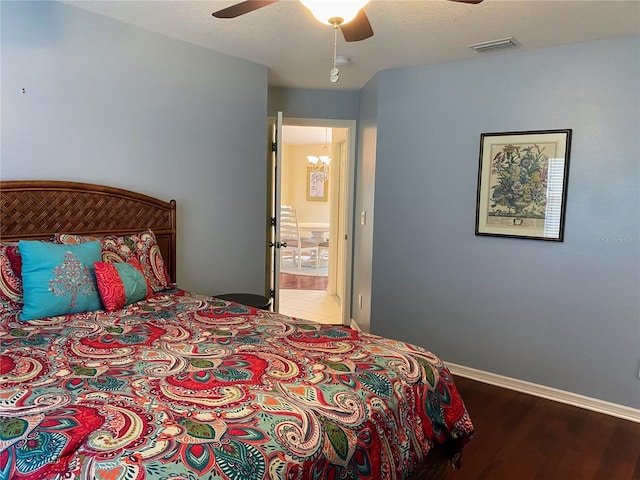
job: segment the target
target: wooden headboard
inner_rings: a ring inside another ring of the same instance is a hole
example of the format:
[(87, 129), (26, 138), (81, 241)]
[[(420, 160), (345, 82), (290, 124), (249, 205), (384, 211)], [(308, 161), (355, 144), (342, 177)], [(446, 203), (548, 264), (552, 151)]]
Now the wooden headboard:
[(110, 235), (127, 235), (150, 229), (155, 233), (164, 260), (172, 282), (176, 282), (176, 200), (168, 202), (127, 190), (94, 184), (59, 181), (0, 181), (0, 241), (16, 241), (20, 239), (50, 239), (54, 233), (76, 234), (97, 236)]

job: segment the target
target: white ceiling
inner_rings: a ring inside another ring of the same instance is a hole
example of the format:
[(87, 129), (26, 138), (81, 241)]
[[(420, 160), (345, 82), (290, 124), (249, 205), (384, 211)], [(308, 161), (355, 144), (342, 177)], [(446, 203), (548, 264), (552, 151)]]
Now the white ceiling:
[(310, 144), (320, 145), (325, 143), (330, 144), (332, 140), (332, 128), (305, 126), (283, 125), (282, 129), (283, 133), (283, 142), (287, 144), (301, 145)]
[(210, 13), (233, 4), (239, 0), (192, 1), (170, 0), (73, 1), (65, 3), (98, 13), (153, 31), (268, 66), (270, 86), (322, 89), (358, 90), (380, 70), (472, 59), (482, 55), (497, 55), (505, 52), (478, 54), (467, 47), (471, 44), (513, 36), (521, 44), (520, 49), (527, 50), (620, 36), (640, 34), (640, 1), (597, 0), (540, 0), (530, 1), (508, 0), (486, 0), (478, 6), (443, 0), (373, 0), (364, 8), (376, 35), (364, 41), (347, 43), (339, 36), (338, 54), (350, 57), (350, 63), (340, 68), (340, 80), (335, 85), (329, 81), (329, 72), (332, 67), (333, 43), (333, 27), (321, 24), (296, 0), (284, 0), (234, 19), (217, 19)]

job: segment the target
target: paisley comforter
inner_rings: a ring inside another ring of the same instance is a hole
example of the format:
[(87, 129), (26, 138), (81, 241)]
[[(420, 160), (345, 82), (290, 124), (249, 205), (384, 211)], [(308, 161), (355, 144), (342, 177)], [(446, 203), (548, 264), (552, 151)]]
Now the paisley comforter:
[(420, 347), (342, 328), (325, 326), (182, 291), (170, 291), (112, 313), (99, 311), (20, 323), (14, 315), (4, 315), (0, 321), (0, 479), (227, 479), (231, 480), (276, 479), (404, 479), (415, 471), (435, 442), (448, 443), (454, 453), (472, 436), (473, 427), (448, 371), (438, 358)]

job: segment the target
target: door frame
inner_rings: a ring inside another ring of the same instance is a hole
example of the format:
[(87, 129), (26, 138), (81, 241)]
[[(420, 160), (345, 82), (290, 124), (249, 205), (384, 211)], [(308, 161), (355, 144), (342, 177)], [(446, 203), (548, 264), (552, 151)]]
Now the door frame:
[[(357, 129), (357, 120), (287, 117), (283, 115), (282, 120), (282, 125), (319, 127), (324, 128), (341, 128), (347, 130), (347, 179), (345, 183), (346, 190), (345, 195), (346, 205), (339, 206), (345, 210), (346, 216), (346, 237), (344, 271), (344, 279), (344, 295), (342, 299), (342, 325), (348, 326), (351, 324), (352, 300), (353, 256), (353, 243), (355, 192), (356, 139)], [(269, 116), (268, 121), (269, 129), (276, 121), (276, 117)], [(270, 248), (267, 244), (267, 257), (271, 263), (274, 257), (270, 254)], [(266, 265), (268, 274), (272, 274), (274, 265), (270, 264)], [(273, 182), (269, 178), (267, 189), (271, 190)], [(273, 158), (270, 152), (269, 158)], [(270, 197), (273, 192), (269, 192)], [(276, 290), (275, 295), (279, 295)]]

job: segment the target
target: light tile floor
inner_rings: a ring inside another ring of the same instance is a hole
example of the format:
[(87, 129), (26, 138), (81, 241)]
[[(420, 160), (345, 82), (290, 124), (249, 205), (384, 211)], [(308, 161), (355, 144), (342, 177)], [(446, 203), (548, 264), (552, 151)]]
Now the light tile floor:
[(289, 316), (314, 321), (321, 323), (339, 325), (342, 323), (342, 316), (339, 302), (337, 296), (328, 294), (325, 290), (304, 290), (280, 289), (279, 294), (279, 312)]

